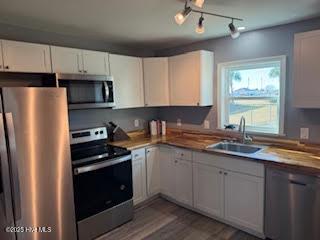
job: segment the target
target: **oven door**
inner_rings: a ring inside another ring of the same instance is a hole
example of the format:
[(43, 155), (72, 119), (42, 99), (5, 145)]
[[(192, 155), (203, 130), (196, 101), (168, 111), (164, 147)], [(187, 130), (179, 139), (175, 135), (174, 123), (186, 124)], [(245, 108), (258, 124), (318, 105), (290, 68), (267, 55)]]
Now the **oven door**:
[(132, 177), (132, 170), (131, 155), (126, 156), (115, 159), (103, 161), (98, 163), (74, 168), (74, 190), (76, 214), (77, 222), (94, 215), (120, 204), (133, 198)]
[(114, 107), (114, 101), (113, 82), (112, 77), (106, 76), (101, 76), (91, 75), (89, 76), (85, 75), (81, 75), (59, 74), (57, 79), (59, 87), (63, 87), (67, 88), (67, 94), (69, 109), (80, 109), (97, 108)]

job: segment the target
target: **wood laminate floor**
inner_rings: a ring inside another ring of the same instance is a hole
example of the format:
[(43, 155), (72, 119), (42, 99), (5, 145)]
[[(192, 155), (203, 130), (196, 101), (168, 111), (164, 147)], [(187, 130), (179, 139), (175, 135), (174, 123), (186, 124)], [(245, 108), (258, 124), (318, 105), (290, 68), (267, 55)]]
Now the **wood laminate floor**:
[(179, 206), (161, 198), (157, 198), (149, 203), (136, 209), (133, 221), (127, 223), (99, 238), (96, 240), (260, 240), (260, 239), (229, 226)]

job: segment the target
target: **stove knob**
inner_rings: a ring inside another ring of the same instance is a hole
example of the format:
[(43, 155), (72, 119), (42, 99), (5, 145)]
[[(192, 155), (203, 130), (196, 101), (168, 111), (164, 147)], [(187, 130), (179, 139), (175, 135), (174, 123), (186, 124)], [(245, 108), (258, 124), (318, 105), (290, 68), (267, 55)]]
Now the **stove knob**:
[(97, 131), (96, 130), (95, 135), (98, 135), (100, 133)]

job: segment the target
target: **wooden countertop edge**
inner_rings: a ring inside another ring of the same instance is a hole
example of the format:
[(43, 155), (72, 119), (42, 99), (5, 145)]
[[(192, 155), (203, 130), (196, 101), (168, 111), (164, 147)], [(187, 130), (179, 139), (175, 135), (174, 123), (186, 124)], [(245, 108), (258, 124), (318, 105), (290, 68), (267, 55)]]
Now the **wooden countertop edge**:
[[(269, 154), (270, 157), (268, 157), (268, 153), (264, 153), (263, 156), (261, 155), (243, 156), (236, 155), (216, 152), (206, 150), (205, 148), (201, 148), (193, 147), (189, 145), (185, 144), (181, 144), (174, 141), (177, 135), (172, 136), (158, 137), (138, 137), (131, 140), (109, 143), (113, 145), (124, 147), (130, 150), (134, 150), (140, 148), (153, 146), (159, 144), (176, 147), (178, 147), (199, 152), (216, 155), (227, 156), (263, 163), (265, 165), (280, 168), (284, 170), (289, 170), (289, 169), (298, 173), (316, 176), (320, 178), (320, 168), (308, 166), (297, 164), (296, 163), (280, 162), (273, 159), (273, 155)], [(217, 142), (221, 140), (217, 140)]]

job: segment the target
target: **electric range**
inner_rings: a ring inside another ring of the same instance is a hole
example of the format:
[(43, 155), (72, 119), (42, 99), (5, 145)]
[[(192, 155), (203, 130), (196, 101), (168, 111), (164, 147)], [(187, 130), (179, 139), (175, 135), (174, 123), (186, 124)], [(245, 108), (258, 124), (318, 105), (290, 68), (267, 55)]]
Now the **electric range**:
[(96, 128), (70, 132), (71, 150), (75, 206), (79, 240), (83, 240), (92, 239), (132, 219), (133, 217), (133, 204), (132, 169), (131, 152), (124, 148), (112, 146), (107, 143), (107, 129), (103, 127), (101, 128)]

